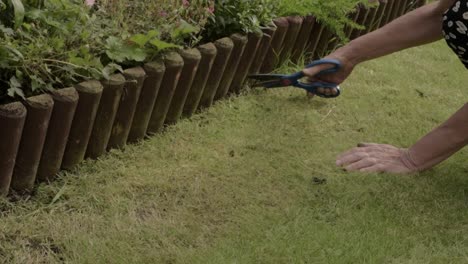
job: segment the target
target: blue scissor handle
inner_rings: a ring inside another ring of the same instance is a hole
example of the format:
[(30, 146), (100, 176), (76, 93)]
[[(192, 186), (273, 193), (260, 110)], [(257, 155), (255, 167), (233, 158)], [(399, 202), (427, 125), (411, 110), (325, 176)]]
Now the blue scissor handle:
[[(285, 78), (291, 80), (293, 86), (299, 87), (304, 89), (321, 97), (328, 98), (338, 97), (340, 94), (340, 89), (338, 85), (334, 83), (322, 82), (319, 81), (311, 83), (305, 83), (298, 81), (305, 76), (305, 72), (301, 71), (289, 76)], [(338, 60), (330, 59), (324, 59), (320, 60), (314, 61), (305, 67), (310, 68), (320, 65), (327, 64), (331, 64), (335, 66), (320, 72), (315, 76), (319, 76), (325, 74), (334, 73), (340, 70), (342, 66)], [(337, 89), (337, 93), (333, 95), (326, 95), (317, 93), (317, 88), (333, 89), (333, 88)]]

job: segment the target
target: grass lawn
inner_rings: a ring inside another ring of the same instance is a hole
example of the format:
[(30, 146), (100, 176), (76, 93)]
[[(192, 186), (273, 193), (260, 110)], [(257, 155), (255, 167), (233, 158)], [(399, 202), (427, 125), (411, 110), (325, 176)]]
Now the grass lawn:
[(41, 185), (35, 196), (15, 203), (1, 201), (0, 236), (0, 258), (3, 263), (343, 263), (468, 263), (468, 152), (464, 150), (431, 171), (411, 176), (398, 176), (382, 174), (348, 174), (334, 166), (335, 156), (363, 141), (407, 146), (448, 117), (466, 102), (468, 87), (468, 73), (443, 42), (425, 47), (413, 49), (361, 65), (343, 86), (343, 95), (335, 100), (307, 99), (302, 91), (294, 89), (262, 90), (221, 102), (207, 112), (169, 128), (167, 132), (123, 151), (116, 151), (97, 161), (87, 161), (75, 171), (64, 174), (60, 180), (50, 185)]

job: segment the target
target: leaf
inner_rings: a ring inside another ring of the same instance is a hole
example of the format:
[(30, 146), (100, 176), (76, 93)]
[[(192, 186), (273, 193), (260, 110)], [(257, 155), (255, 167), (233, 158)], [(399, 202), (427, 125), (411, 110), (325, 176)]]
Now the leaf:
[(19, 88), (21, 88), (21, 84), (15, 76), (13, 76), (10, 78), (9, 85), (10, 87), (7, 92), (10, 97), (14, 97), (17, 95), (24, 99), (25, 99), (25, 96), (23, 90)]
[(141, 47), (144, 47), (149, 40), (152, 39), (147, 35), (141, 34), (137, 34), (133, 36), (129, 39), (129, 40), (134, 43)]
[(13, 29), (3, 26), (5, 25), (0, 24), (0, 32), (1, 32), (6, 36), (13, 36), (14, 34), (14, 33)]
[(31, 80), (31, 90), (34, 91), (38, 89), (43, 88), (45, 86), (45, 82), (39, 77), (35, 75), (30, 75), (32, 76), (29, 76)]
[(136, 48), (135, 48), (131, 54), (132, 54), (132, 56), (128, 58), (138, 62), (142, 62), (146, 60), (147, 55), (146, 51), (144, 49)]
[(148, 30), (147, 36), (151, 39), (152, 39), (159, 36), (160, 34), (158, 31), (154, 30), (150, 30), (149, 32)]
[(62, 197), (65, 192), (66, 188), (65, 189), (66, 185), (66, 183), (53, 198), (49, 205), (49, 206), (54, 204), (55, 203)]
[(16, 28), (20, 27), (24, 20), (25, 12), (24, 6), (21, 0), (10, 0), (12, 5), (13, 5), (14, 11), (15, 28)]
[(171, 34), (172, 39), (177, 40), (178, 38), (182, 38), (190, 34), (199, 32), (200, 29), (199, 28), (188, 23), (184, 20), (181, 20), (181, 22), (179, 26), (175, 28), (173, 32)]
[(163, 41), (162, 41), (158, 39), (154, 39), (150, 41), (150, 44), (157, 48), (158, 50), (162, 50), (172, 48), (180, 48), (180, 46)]
[(109, 80), (111, 75), (118, 71), (122, 73), (123, 72), (123, 68), (119, 65), (114, 63), (109, 63), (109, 64), (105, 66), (102, 70), (102, 74), (105, 79), (108, 80)]

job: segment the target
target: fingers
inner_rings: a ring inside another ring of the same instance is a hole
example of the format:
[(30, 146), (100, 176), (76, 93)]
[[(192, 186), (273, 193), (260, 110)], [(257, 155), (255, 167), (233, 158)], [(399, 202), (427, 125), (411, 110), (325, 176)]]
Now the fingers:
[(408, 174), (413, 172), (412, 170), (407, 167), (403, 164), (398, 162), (388, 162), (384, 163), (381, 163), (358, 170), (361, 172), (370, 173), (387, 173), (404, 174)]
[[(314, 67), (308, 68), (303, 69), (304, 75), (310, 78), (313, 78), (319, 73), (323, 71), (334, 67), (334, 65), (332, 64), (321, 64), (323, 65), (318, 65)], [(311, 79), (313, 80), (315, 79)]]
[(370, 143), (360, 143), (358, 146), (342, 154), (337, 157), (336, 165), (341, 167), (347, 171), (374, 172), (382, 172), (397, 173), (399, 174), (412, 172), (412, 168), (408, 168), (401, 160), (401, 156), (402, 154), (401, 149), (390, 145)]
[(368, 143), (358, 143), (357, 147), (371, 147), (375, 148), (390, 149), (399, 149), (391, 145), (387, 144)]
[(369, 157), (369, 154), (363, 151), (364, 152), (360, 152), (355, 150), (351, 150), (341, 155), (337, 158), (336, 165), (339, 166), (346, 166), (350, 164), (354, 163), (358, 161), (366, 158)]
[(378, 164), (378, 160), (374, 158), (367, 157), (367, 158), (362, 159), (350, 164), (343, 168), (347, 171), (359, 171), (366, 168), (372, 167)]
[(307, 96), (310, 98), (316, 97), (314, 96), (316, 95), (310, 92), (307, 92)]
[(328, 96), (335, 95), (339, 92), (338, 91), (336, 88), (328, 89), (330, 88), (325, 88), (319, 87), (321, 88), (317, 88), (317, 93), (319, 93), (319, 94)]

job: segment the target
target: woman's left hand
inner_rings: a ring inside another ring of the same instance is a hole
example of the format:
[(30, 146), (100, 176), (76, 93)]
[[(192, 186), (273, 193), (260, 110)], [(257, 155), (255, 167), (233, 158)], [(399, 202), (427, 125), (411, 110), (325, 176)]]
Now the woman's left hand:
[(374, 172), (381, 172), (399, 174), (409, 174), (417, 171), (417, 169), (411, 166), (411, 162), (408, 162), (405, 153), (406, 149), (398, 148), (391, 145), (370, 143), (360, 143), (357, 147), (350, 150), (337, 157), (336, 165), (342, 167), (347, 171)]

